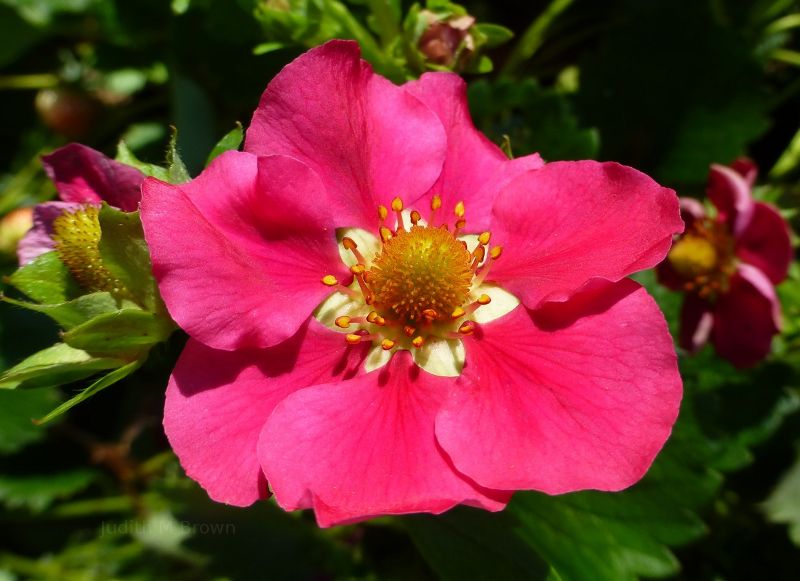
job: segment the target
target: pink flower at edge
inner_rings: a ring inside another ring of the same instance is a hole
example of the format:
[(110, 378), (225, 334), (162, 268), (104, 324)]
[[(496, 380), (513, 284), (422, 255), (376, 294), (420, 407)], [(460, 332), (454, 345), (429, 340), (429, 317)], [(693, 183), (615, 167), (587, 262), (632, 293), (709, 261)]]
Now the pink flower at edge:
[(774, 286), (785, 279), (793, 256), (788, 225), (773, 206), (753, 200), (751, 193), (757, 170), (753, 162), (741, 158), (730, 167), (711, 165), (707, 194), (717, 211), (715, 216), (707, 216), (702, 203), (690, 198), (681, 198), (682, 215), (686, 225), (686, 232), (677, 239), (667, 259), (658, 268), (659, 281), (664, 285), (687, 293), (681, 315), (680, 346), (694, 353), (710, 340), (720, 356), (741, 368), (753, 366), (769, 354), (773, 336), (779, 332), (781, 324), (780, 307)]
[(682, 228), (676, 195), (637, 171), (614, 163), (570, 162), (544, 164), (537, 155), (511, 160), (474, 128), (468, 113), (464, 81), (449, 73), (431, 73), (400, 87), (373, 73), (353, 42), (333, 41), (299, 56), (268, 85), (248, 130), (245, 151), (220, 155), (196, 180), (176, 186), (148, 178), (143, 185), (142, 219), (160, 289), (171, 315), (191, 337), (170, 379), (163, 426), (184, 468), (217, 501), (244, 507), (273, 493), (284, 510), (313, 508), (322, 527), (381, 515), (445, 511), (460, 503), (500, 511), (514, 490), (532, 489), (554, 494), (584, 489), (621, 490), (642, 477), (666, 440), (677, 415), (682, 390), (676, 358), (663, 316), (645, 291), (626, 276), (659, 263)]
[(145, 175), (136, 169), (108, 158), (98, 151), (77, 143), (71, 143), (42, 158), (45, 171), (55, 185), (61, 201), (48, 202), (34, 206), (33, 227), (20, 241), (17, 250), (20, 265), (26, 264), (40, 255), (54, 249), (52, 222), (67, 211), (71, 213), (87, 205), (99, 206), (103, 200), (115, 207), (129, 212), (137, 210), (141, 195), (140, 187)]

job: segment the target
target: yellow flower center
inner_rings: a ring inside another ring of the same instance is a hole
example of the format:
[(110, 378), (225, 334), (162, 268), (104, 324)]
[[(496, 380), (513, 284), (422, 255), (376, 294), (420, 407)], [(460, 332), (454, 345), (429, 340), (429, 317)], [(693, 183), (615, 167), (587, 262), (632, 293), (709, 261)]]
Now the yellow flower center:
[(88, 205), (74, 211), (66, 211), (53, 220), (53, 238), (56, 251), (60, 259), (67, 267), (79, 285), (84, 289), (92, 292), (107, 291), (119, 296), (126, 293), (124, 285), (106, 269), (103, 263), (99, 248), (101, 233), (99, 218), (99, 207)]
[(386, 354), (372, 369), (386, 362), (391, 353), (399, 349), (411, 350), (417, 363), (430, 372), (440, 375), (457, 375), (463, 362), (463, 349), (459, 339), (474, 332), (477, 324), (499, 317), (513, 309), (519, 302), (513, 295), (485, 281), (493, 262), (501, 256), (502, 246), (488, 247), (492, 233), (484, 232), (479, 235), (463, 235), (465, 208), (461, 202), (456, 205), (453, 225), (437, 224), (437, 211), (441, 206), (440, 197), (433, 196), (428, 222), (424, 223), (418, 211), (405, 212), (400, 198), (393, 199), (391, 210), (396, 216), (392, 229), (386, 224), (390, 210), (383, 206), (378, 207), (379, 226), (377, 238), (362, 230), (348, 230), (342, 238), (343, 258), (353, 276), (353, 284), (346, 286), (332, 275), (324, 275), (320, 282), (338, 290), (316, 310), (316, 317), (330, 327), (345, 333), (345, 341), (352, 345), (368, 341)]
[(736, 269), (735, 242), (726, 225), (710, 218), (695, 221), (687, 232), (673, 244), (667, 258), (674, 271), (683, 281), (684, 290), (697, 294), (702, 298), (713, 301), (719, 294), (727, 291), (730, 277)]
[(713, 244), (706, 238), (693, 235), (687, 235), (675, 243), (668, 255), (670, 263), (675, 271), (685, 278), (689, 279), (708, 274), (714, 271), (717, 265), (718, 254)]
[(374, 260), (367, 279), (368, 286), (373, 293), (374, 303), (384, 317), (413, 324), (423, 319), (423, 312), (451, 313), (466, 301), (474, 274), (471, 265), (473, 258), (464, 242), (457, 239), (447, 229), (415, 225), (408, 231), (402, 230), (386, 242), (380, 255)]

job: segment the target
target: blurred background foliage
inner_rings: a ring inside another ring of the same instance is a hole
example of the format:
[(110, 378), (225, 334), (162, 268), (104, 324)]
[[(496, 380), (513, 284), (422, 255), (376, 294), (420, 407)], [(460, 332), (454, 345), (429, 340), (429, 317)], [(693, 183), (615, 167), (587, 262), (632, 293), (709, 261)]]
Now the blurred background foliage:
[[(466, 76), (475, 124), (514, 156), (539, 151), (548, 160), (594, 158), (632, 164), (684, 195), (702, 195), (709, 165), (749, 154), (762, 169), (757, 194), (794, 216), (800, 185), (800, 3), (789, 0), (532, 0), (527, 3), (475, 0), (461, 6), (438, 0), (420, 4), (389, 0), (0, 0), (0, 247), (3, 275), (13, 272), (14, 211), (55, 196), (38, 157), (74, 139), (113, 155), (120, 138), (140, 160), (163, 164), (171, 124), (179, 128), (178, 148), (191, 174), (197, 174), (219, 137), (249, 119), (267, 82), (293, 57), (330, 38), (355, 38), (377, 71), (400, 83), (430, 70), (455, 70)], [(417, 515), (319, 531), (308, 514), (285, 514), (270, 502), (245, 510), (214, 504), (183, 474), (165, 440), (160, 423), (166, 379), (183, 341), (178, 335), (153, 350), (144, 368), (43, 428), (33, 424), (81, 386), (0, 391), (0, 579), (367, 579), (386, 578), (618, 580), (651, 577), (690, 579), (795, 579), (800, 566), (800, 276), (796, 264), (789, 279), (779, 287), (786, 325), (770, 359), (750, 372), (736, 371), (707, 348), (694, 358), (681, 357), (686, 397), (672, 438), (643, 482), (620, 494), (580, 493), (556, 497), (520, 492), (505, 512), (493, 515), (460, 508), (440, 517)], [(0, 371), (58, 340), (58, 330), (44, 316), (0, 303)], [(657, 297), (674, 331), (681, 298), (655, 285), (652, 272), (637, 277)]]

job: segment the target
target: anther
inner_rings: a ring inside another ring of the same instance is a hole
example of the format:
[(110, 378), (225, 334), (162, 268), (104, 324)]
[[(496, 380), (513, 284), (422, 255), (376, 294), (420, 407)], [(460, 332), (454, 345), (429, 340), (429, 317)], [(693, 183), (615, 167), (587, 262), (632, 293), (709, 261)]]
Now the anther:
[(411, 341), (412, 345), (416, 348), (419, 348), (423, 346), (425, 342), (425, 339), (421, 336), (417, 336)]
[(381, 226), (379, 230), (380, 236), (383, 243), (385, 243), (389, 241), (392, 237), (392, 233), (390, 229), (384, 226)]
[(339, 284), (337, 278), (333, 275), (326, 275), (322, 277), (321, 281), (324, 285), (329, 286), (336, 286)]
[(388, 216), (388, 209), (384, 206), (379, 204), (378, 209), (378, 215), (381, 222), (382, 224)]
[(475, 270), (481, 264), (485, 257), (486, 252), (484, 246), (477, 246), (472, 254), (473, 258), (471, 265), (472, 270)]
[(378, 316), (374, 321), (373, 323), (378, 326), (385, 326), (386, 322), (384, 317), (380, 316)]
[(417, 225), (420, 220), (421, 220), (421, 216), (419, 212), (415, 210), (413, 210), (410, 215), (410, 218), (412, 225)]
[(379, 316), (377, 312), (375, 311), (371, 311), (367, 316), (366, 318), (367, 322), (371, 323), (375, 323)]
[(454, 237), (457, 237), (462, 229), (464, 228), (466, 224), (466, 220), (464, 218), (460, 218), (456, 221), (455, 226), (455, 228), (453, 234)]
[(497, 259), (501, 256), (503, 251), (503, 247), (501, 246), (494, 246), (490, 251), (490, 255), (492, 259)]
[(486, 232), (481, 233), (478, 238), (479, 243), (484, 246), (488, 244), (491, 238), (491, 232), (486, 231)]
[(402, 215), (402, 211), (404, 207), (401, 197), (396, 197), (391, 201), (391, 206), (397, 217), (397, 231), (405, 230), (404, 220)]
[(458, 333), (464, 335), (471, 335), (474, 331), (474, 323), (471, 321), (466, 321), (460, 325), (458, 329)]
[(477, 300), (478, 305), (486, 305), (490, 303), (491, 302), (491, 298), (490, 296), (486, 294), (482, 294)]
[(351, 251), (359, 264), (363, 264), (366, 262), (363, 256), (358, 249), (356, 242), (352, 238), (344, 237), (342, 241), (342, 244), (344, 248)]
[(431, 211), (429, 218), (429, 222), (432, 227), (435, 223), (435, 219), (436, 211), (440, 208), (442, 204), (441, 197), (438, 195), (434, 195), (431, 201), (430, 207)]
[(353, 265), (350, 269), (351, 273), (355, 275), (362, 275), (364, 274), (366, 270), (365, 266), (361, 264)]
[(337, 327), (342, 328), (348, 328), (350, 325), (351, 320), (350, 317), (346, 316), (340, 316), (335, 319), (335, 323)]
[(415, 334), (416, 330), (415, 328), (409, 325), (407, 325), (403, 327), (403, 331), (408, 337), (412, 337)]
[(354, 334), (350, 333), (345, 336), (345, 340), (347, 344), (354, 345), (360, 343), (363, 337), (362, 335)]
[(390, 350), (395, 346), (395, 342), (392, 340), (388, 339), (384, 339), (381, 343), (381, 345), (382, 349), (386, 351)]
[(454, 213), (457, 218), (463, 218), (465, 214), (465, 205), (463, 201), (458, 201), (454, 209)]
[(451, 314), (451, 319), (455, 320), (462, 317), (466, 314), (465, 310), (461, 307), (456, 307)]

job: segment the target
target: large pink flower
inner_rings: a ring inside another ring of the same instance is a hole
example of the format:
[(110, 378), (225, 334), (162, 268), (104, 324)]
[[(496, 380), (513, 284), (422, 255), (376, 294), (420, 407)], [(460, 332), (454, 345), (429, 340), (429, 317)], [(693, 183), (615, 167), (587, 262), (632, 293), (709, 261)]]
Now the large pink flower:
[(26, 264), (38, 256), (55, 248), (54, 233), (54, 221), (66, 213), (72, 214), (81, 213), (87, 208), (99, 208), (102, 201), (128, 212), (137, 210), (141, 195), (140, 188), (144, 175), (136, 169), (110, 159), (101, 153), (84, 145), (73, 143), (56, 150), (42, 159), (46, 173), (54, 183), (59, 194), (60, 201), (48, 202), (35, 206), (33, 216), (33, 227), (22, 239), (17, 248), (18, 258), (21, 265)]
[(644, 290), (625, 276), (660, 262), (681, 225), (676, 195), (639, 172), (614, 163), (578, 162), (544, 164), (537, 155), (510, 160), (474, 128), (468, 112), (463, 81), (453, 74), (433, 73), (399, 87), (372, 72), (352, 42), (334, 41), (306, 53), (284, 69), (267, 87), (248, 132), (245, 151), (222, 154), (195, 181), (175, 187), (149, 178), (143, 186), (142, 217), (162, 295), (173, 317), (191, 336), (167, 387), (164, 429), (187, 472), (218, 501), (245, 506), (272, 493), (285, 510), (313, 508), (323, 527), (389, 513), (441, 512), (461, 503), (493, 510), (501, 510), (514, 490), (530, 488), (556, 494), (581, 489), (620, 490), (642, 477), (669, 434), (679, 406), (682, 386), (664, 317)]
[(785, 279), (793, 255), (787, 223), (773, 207), (753, 200), (751, 190), (757, 171), (751, 161), (741, 159), (730, 167), (712, 165), (706, 194), (716, 208), (716, 216), (708, 216), (702, 204), (696, 200), (688, 198), (681, 199), (682, 215), (686, 225), (686, 232), (677, 239), (666, 260), (658, 267), (659, 281), (672, 289), (686, 291), (681, 317), (680, 345), (694, 353), (710, 340), (720, 355), (739, 367), (750, 367), (763, 359), (770, 351), (772, 338), (780, 329), (780, 307), (774, 286)]

